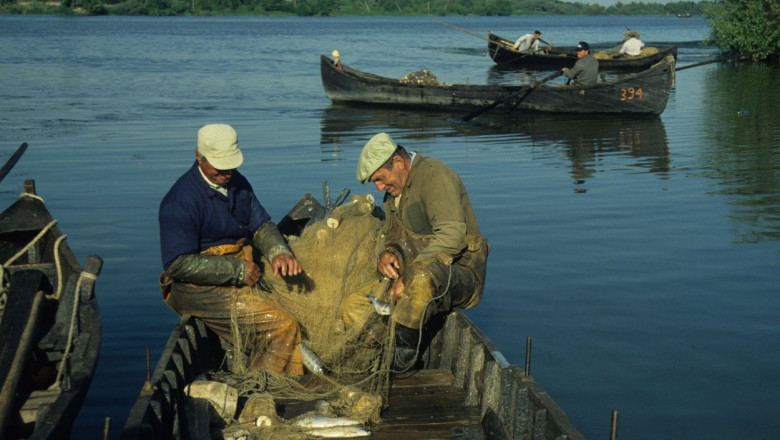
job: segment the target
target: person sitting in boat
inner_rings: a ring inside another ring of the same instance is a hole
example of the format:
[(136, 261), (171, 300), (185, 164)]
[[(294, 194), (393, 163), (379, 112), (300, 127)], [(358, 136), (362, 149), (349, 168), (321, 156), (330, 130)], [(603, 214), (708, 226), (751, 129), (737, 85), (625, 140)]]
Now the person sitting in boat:
[(617, 55), (618, 57), (633, 56), (640, 56), (642, 48), (646, 45), (638, 38), (638, 32), (630, 31), (627, 35), (628, 39), (624, 42), (619, 50)]
[[(250, 183), (237, 169), (243, 163), (243, 155), (238, 145), (236, 131), (228, 124), (208, 124), (199, 129), (194, 163), (174, 184), (162, 200), (159, 209), (159, 219), (162, 261), (164, 269), (159, 279), (165, 303), (179, 315), (188, 314), (199, 318), (221, 337), (233, 343), (234, 347), (246, 347), (250, 354), (249, 367), (298, 376), (303, 374), (301, 348), (301, 330), (298, 322), (273, 299), (267, 296), (256, 287), (263, 272), (253, 256), (256, 250), (268, 259), (273, 276), (294, 277), (302, 272), (301, 264), (292, 253), (265, 209), (256, 196)], [(239, 341), (233, 332), (234, 320), (241, 335)]]
[(342, 63), (340, 59), (340, 54), (338, 50), (333, 50), (332, 52), (333, 62), (334, 66), (341, 71), (342, 67)]
[(531, 34), (525, 34), (518, 38), (513, 46), (513, 49), (519, 52), (524, 52), (533, 53), (539, 51), (539, 42), (541, 34), (540, 30), (536, 30)]
[(427, 322), (434, 314), (447, 313), (457, 307), (468, 308), (476, 306), (482, 297), (489, 245), (481, 235), (478, 223), (465, 187), (459, 176), (442, 162), (405, 149), (384, 132), (371, 137), (362, 150), (357, 166), (357, 180), (362, 183), (372, 182), (380, 192), (384, 191), (384, 250), (379, 256), (377, 268), (379, 273), (393, 282), (389, 289), (389, 296), (396, 304), (391, 318), (395, 325), (394, 371), (406, 371), (414, 366), (420, 339)]
[(578, 85), (595, 85), (598, 81), (598, 70), (599, 62), (590, 53), (589, 43), (580, 40), (576, 48), (577, 61), (571, 69), (565, 67), (561, 69), (564, 75)]

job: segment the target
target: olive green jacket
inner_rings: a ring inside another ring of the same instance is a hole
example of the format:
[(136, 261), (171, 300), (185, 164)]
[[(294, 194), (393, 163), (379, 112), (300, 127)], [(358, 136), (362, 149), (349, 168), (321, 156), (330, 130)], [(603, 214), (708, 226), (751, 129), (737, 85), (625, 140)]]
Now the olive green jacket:
[(388, 193), (384, 199), (384, 207), (387, 218), (385, 222), (386, 233), (393, 223), (389, 217), (394, 216), (406, 228), (417, 234), (430, 236), (430, 240), (425, 248), (421, 249), (414, 261), (434, 261), (441, 252), (455, 259), (465, 251), (468, 243), (466, 234), (478, 237), (482, 236), (467, 192), (460, 178), (455, 172), (439, 160), (416, 154), (413, 160), (406, 184), (398, 201)]

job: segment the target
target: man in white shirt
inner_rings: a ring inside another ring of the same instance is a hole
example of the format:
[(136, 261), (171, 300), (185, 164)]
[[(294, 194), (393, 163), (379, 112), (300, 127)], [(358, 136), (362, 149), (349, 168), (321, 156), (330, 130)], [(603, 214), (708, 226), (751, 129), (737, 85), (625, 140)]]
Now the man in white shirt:
[(539, 51), (538, 46), (541, 34), (540, 30), (535, 30), (533, 34), (526, 34), (517, 39), (513, 47), (516, 51), (523, 52), (535, 52)]
[(641, 53), (641, 49), (646, 45), (638, 39), (638, 35), (634, 32), (630, 32), (628, 35), (629, 37), (623, 44), (621, 48), (618, 53), (618, 56), (623, 56), (627, 55), (632, 56), (639, 56)]

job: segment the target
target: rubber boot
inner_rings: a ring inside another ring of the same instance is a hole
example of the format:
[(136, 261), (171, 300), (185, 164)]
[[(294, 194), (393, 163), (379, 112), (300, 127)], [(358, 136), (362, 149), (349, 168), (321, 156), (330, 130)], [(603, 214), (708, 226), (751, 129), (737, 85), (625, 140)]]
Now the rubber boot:
[(395, 349), (393, 361), (393, 371), (399, 373), (407, 371), (413, 368), (416, 362), (418, 343), (421, 331), (396, 324), (395, 329)]

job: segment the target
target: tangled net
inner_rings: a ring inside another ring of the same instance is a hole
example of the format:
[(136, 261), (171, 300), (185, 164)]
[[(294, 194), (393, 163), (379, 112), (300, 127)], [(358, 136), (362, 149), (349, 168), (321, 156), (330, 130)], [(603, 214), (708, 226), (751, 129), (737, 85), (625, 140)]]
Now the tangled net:
[[(615, 52), (609, 51), (600, 51), (593, 54), (594, 58), (599, 59), (610, 59), (615, 56)], [(659, 49), (656, 47), (645, 47), (641, 49), (639, 56), (646, 56), (655, 54), (659, 52)]]
[(431, 71), (427, 70), (421, 70), (409, 73), (400, 79), (401, 83), (409, 84), (424, 85), (446, 85), (443, 83), (439, 82), (437, 78)]
[[(229, 373), (212, 373), (210, 378), (234, 388), (245, 402), (238, 415), (223, 418), (217, 434), (212, 427), (212, 437), (230, 439), (295, 439), (312, 437), (295, 423), (305, 416), (318, 415), (350, 418), (364, 425), (381, 422), (379, 414), (387, 399), (394, 329), (387, 318), (376, 313), (368, 297), (370, 293), (382, 300), (389, 283), (377, 276), (376, 262), (382, 246), (382, 214), (371, 195), (356, 196), (348, 203), (334, 207), (328, 202), (316, 221), (311, 220), (299, 235), (286, 236), (291, 249), (302, 264), (305, 282), (292, 283), (285, 279), (263, 274), (264, 290), (278, 300), (300, 323), (305, 343), (322, 361), (327, 372), (323, 375), (308, 374), (300, 378), (260, 371), (249, 371), (241, 355), (243, 347), (233, 347), (234, 360)], [(298, 401), (315, 402), (313, 410), (289, 421), (277, 416), (276, 404), (281, 401)], [(262, 266), (266, 272), (271, 265), (264, 259)]]

